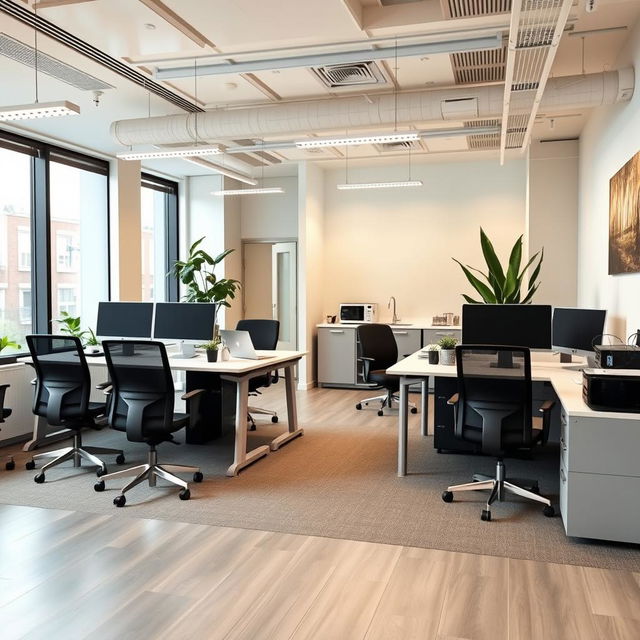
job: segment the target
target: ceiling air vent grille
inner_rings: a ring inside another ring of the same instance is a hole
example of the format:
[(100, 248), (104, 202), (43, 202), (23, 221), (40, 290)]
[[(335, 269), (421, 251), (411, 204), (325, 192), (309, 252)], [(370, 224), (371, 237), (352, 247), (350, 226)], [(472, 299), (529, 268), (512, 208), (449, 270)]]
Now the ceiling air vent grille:
[(534, 81), (532, 82), (526, 82), (516, 83), (512, 84), (512, 92), (530, 91), (534, 91), (538, 89), (539, 83)]
[(487, 50), (451, 54), (450, 58), (451, 60), (456, 84), (471, 84), (503, 81), (505, 76), (506, 52), (506, 46), (501, 49)]
[(487, 134), (471, 135), (467, 136), (468, 146), (470, 150), (494, 150), (499, 148), (500, 144), (500, 133), (494, 134)]
[[(507, 13), (511, 11), (512, 0), (445, 0), (443, 3), (446, 17), (451, 18), (460, 18)], [(537, 0), (529, 0), (533, 2)]]
[(313, 72), (318, 76), (325, 86), (332, 88), (386, 84), (386, 79), (376, 64), (372, 61), (366, 62), (339, 64), (313, 68)]
[(405, 141), (386, 143), (378, 144), (374, 145), (377, 150), (382, 153), (387, 153), (392, 152), (414, 150), (422, 150), (419, 140), (413, 140), (411, 141)]
[[(79, 89), (87, 91), (106, 90), (114, 87), (98, 79), (53, 57), (38, 51), (37, 57), (38, 71), (44, 73)], [(3, 33), (0, 33), (0, 54), (32, 68), (35, 66), (35, 49)]]
[(465, 121), (464, 124), (464, 128), (477, 128), (496, 127), (501, 125), (501, 119), (481, 119), (483, 120)]

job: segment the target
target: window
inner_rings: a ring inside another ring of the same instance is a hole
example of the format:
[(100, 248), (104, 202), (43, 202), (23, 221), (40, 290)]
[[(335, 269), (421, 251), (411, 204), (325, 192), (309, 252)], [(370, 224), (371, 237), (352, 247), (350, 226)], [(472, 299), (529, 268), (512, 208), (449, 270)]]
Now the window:
[(166, 276), (178, 256), (178, 238), (177, 234), (178, 222), (178, 209), (177, 204), (178, 184), (173, 182), (143, 173), (141, 195), (141, 235), (142, 301), (178, 301), (177, 281)]
[(23, 271), (31, 271), (31, 242), (30, 231), (28, 227), (21, 227), (23, 226), (17, 228), (18, 265), (17, 266), (18, 270)]
[(0, 286), (0, 323), (4, 324), (6, 313), (6, 294), (7, 284), (3, 283)]
[(32, 321), (32, 295), (31, 288), (21, 287), (19, 290), (19, 320), (22, 325), (31, 325)]
[(60, 316), (64, 312), (76, 317), (78, 311), (77, 306), (77, 291), (76, 287), (70, 286), (58, 286), (58, 312)]
[(77, 272), (79, 263), (79, 251), (80, 251), (78, 239), (76, 235), (65, 232), (57, 231), (56, 236), (57, 268), (57, 272)]

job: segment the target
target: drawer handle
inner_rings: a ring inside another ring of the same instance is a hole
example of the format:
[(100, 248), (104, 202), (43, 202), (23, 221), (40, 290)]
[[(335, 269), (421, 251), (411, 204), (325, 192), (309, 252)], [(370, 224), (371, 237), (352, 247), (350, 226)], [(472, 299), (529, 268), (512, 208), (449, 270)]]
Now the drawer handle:
[(565, 442), (563, 437), (561, 437), (560, 440), (560, 444), (562, 451), (567, 451), (567, 446)]
[(455, 335), (451, 332), (437, 332), (439, 331), (435, 332), (435, 335), (442, 336), (453, 336)]
[(560, 474), (562, 482), (566, 482), (566, 477), (563, 469), (561, 466), (560, 470)]
[(335, 334), (344, 334), (344, 330), (331, 329), (330, 332), (330, 333)]
[(408, 331), (393, 331), (393, 334), (396, 335), (408, 335)]

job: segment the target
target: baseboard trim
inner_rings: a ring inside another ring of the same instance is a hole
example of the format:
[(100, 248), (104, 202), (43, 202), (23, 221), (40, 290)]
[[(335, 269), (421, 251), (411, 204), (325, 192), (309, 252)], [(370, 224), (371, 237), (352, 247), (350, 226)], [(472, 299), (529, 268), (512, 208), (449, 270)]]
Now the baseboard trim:
[(310, 389), (316, 387), (316, 382), (314, 381), (310, 381), (312, 382), (306, 383), (298, 382), (297, 387), (298, 390), (302, 390), (305, 391)]

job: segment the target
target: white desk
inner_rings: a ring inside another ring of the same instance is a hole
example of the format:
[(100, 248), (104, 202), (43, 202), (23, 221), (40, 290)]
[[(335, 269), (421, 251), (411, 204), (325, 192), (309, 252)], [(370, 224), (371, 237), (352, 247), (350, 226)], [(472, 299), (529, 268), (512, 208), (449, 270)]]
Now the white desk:
[[(229, 361), (209, 363), (205, 354), (198, 354), (192, 359), (170, 358), (169, 362), (172, 370), (198, 372), (219, 374), (222, 379), (233, 382), (236, 386), (235, 432), (234, 460), (227, 470), (227, 476), (237, 476), (240, 470), (271, 451), (275, 451), (287, 442), (303, 434), (304, 430), (298, 427), (294, 371), (295, 364), (307, 353), (299, 351), (258, 351), (258, 355), (268, 355), (272, 357), (258, 360), (250, 360), (233, 358)], [(274, 438), (268, 446), (264, 445), (247, 452), (248, 383), (250, 379), (283, 367), (285, 371), (285, 384), (288, 420), (288, 430)], [(66, 435), (65, 431), (57, 430), (51, 434), (45, 419), (36, 417), (34, 425), (33, 438), (24, 445), (23, 450), (28, 451)], [(90, 366), (106, 367), (105, 357), (90, 357), (86, 359)], [(24, 358), (23, 362), (28, 363), (31, 358)]]
[[(532, 362), (532, 380), (550, 382), (561, 405), (560, 456), (560, 510), (567, 535), (580, 537), (640, 543), (640, 414), (596, 411), (589, 408), (582, 399), (582, 374), (557, 361), (540, 360)], [(398, 434), (398, 477), (407, 475), (408, 413), (408, 387), (427, 377), (457, 377), (456, 366), (431, 365), (416, 352), (388, 369), (387, 374), (400, 376), (400, 400)], [(425, 436), (427, 415), (425, 411), (421, 416), (421, 432)]]

